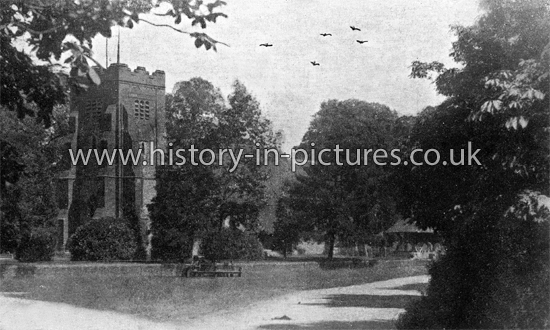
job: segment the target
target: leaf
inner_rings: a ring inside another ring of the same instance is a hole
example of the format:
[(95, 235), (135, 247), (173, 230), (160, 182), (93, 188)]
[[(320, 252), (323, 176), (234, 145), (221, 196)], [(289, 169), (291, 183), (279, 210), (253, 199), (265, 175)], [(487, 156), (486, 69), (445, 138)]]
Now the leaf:
[(534, 98), (539, 100), (543, 100), (545, 96), (546, 95), (542, 92), (538, 90), (534, 90)]
[(205, 16), (205, 19), (209, 21), (209, 22), (213, 22), (216, 23), (217, 16), (218, 17), (223, 17), (227, 18), (227, 15), (222, 13), (212, 13), (210, 14)]
[(520, 116), (519, 119), (519, 123), (522, 128), (523, 128), (527, 127), (529, 120), (522, 116)]
[(176, 25), (181, 23), (182, 20), (181, 15), (180, 13), (178, 16), (177, 14), (177, 16), (174, 23), (176, 24)]
[(486, 88), (490, 88), (492, 86), (496, 85), (495, 79), (489, 79), (485, 82), (484, 87)]
[(199, 38), (198, 37), (195, 41), (195, 44), (196, 48), (200, 48), (203, 44), (203, 40)]
[(512, 128), (517, 129), (518, 121), (518, 117), (513, 117), (511, 118), (510, 118), (506, 121), (505, 126), (508, 129)]
[(216, 7), (226, 5), (228, 4), (224, 1), (218, 0), (213, 3), (207, 4), (207, 9), (208, 7), (209, 12), (212, 12)]
[(206, 28), (206, 23), (204, 17), (196, 17), (192, 22), (192, 26), (194, 26), (199, 23), (202, 29)]
[(493, 106), (496, 110), (500, 110), (502, 107), (503, 102), (500, 100), (493, 100), (492, 102)]
[(99, 85), (101, 82), (101, 80), (99, 76), (95, 70), (94, 68), (90, 68), (88, 72), (88, 76), (91, 81), (96, 85)]
[(193, 18), (194, 16), (190, 9), (186, 6), (185, 5), (182, 9), (181, 7), (181, 12), (183, 12), (187, 17), (189, 19)]
[(491, 112), (491, 107), (492, 105), (490, 101), (487, 101), (483, 103), (481, 107), (481, 111), (486, 112)]

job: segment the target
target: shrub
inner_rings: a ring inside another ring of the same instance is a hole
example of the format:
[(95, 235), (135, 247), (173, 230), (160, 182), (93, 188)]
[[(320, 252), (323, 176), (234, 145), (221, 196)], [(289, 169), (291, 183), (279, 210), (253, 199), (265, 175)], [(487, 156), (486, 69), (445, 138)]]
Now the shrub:
[(184, 233), (177, 229), (173, 228), (174, 229), (161, 229), (155, 231), (152, 237), (152, 242), (151, 258), (155, 260), (177, 262), (182, 262), (191, 257), (193, 239), (188, 234)]
[(24, 235), (21, 239), (17, 247), (15, 257), (18, 261), (25, 262), (50, 261), (54, 255), (55, 241), (51, 233), (43, 229), (35, 230), (29, 234)]
[(70, 239), (68, 244), (68, 248), (71, 254), (71, 260), (76, 261), (101, 261), (128, 260), (132, 258), (137, 248), (134, 233), (129, 227), (125, 220), (121, 219), (106, 218), (92, 220), (77, 229)]
[(537, 223), (498, 216), (498, 212), (492, 217), (486, 214), (481, 218), (476, 218), (454, 235), (454, 241), (447, 244), (447, 253), (432, 264), (429, 271), (431, 278), (426, 296), (406, 307), (406, 312), (400, 315), (397, 325), (397, 329), (474, 328), (547, 328), (550, 324), (550, 304), (548, 292), (550, 288), (550, 262), (548, 232), (550, 228), (547, 222)]
[(201, 249), (203, 254), (207, 259), (214, 260), (240, 259), (249, 260), (257, 260), (263, 258), (263, 249), (259, 240), (256, 235), (232, 229), (223, 229), (223, 230), (206, 234), (203, 239)]

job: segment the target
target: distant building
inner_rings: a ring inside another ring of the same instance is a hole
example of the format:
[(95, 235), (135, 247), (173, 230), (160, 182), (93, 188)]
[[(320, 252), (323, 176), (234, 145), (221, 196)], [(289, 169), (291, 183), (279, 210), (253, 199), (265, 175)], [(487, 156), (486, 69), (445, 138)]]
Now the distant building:
[(409, 219), (400, 219), (391, 227), (383, 233), (385, 240), (391, 247), (390, 251), (395, 254), (402, 253), (412, 253), (417, 257), (430, 257), (431, 253), (439, 252), (441, 250), (440, 237), (435, 233), (433, 229), (429, 228), (423, 230), (417, 227), (415, 223), (411, 223)]
[(73, 134), (71, 142), (67, 142), (66, 147), (76, 155), (78, 148), (87, 153), (88, 149), (108, 150), (109, 154), (115, 149), (122, 149), (124, 156), (131, 148), (137, 156), (138, 149), (143, 148), (142, 157), (135, 167), (131, 162), (125, 165), (118, 156), (112, 165), (98, 164), (92, 151), (88, 165), (80, 164), (73, 166), (68, 152), (64, 161), (64, 170), (60, 175), (57, 182), (57, 193), (59, 212), (57, 219), (58, 223), (58, 249), (62, 250), (71, 234), (89, 219), (108, 217), (121, 218), (134, 218), (139, 225), (144, 243), (150, 226), (150, 221), (146, 207), (155, 195), (155, 166), (150, 164), (144, 165), (145, 161), (149, 162), (150, 142), (153, 142), (156, 148), (165, 150), (165, 72), (158, 70), (151, 74), (143, 67), (138, 67), (132, 71), (124, 64), (112, 64), (105, 70), (96, 70), (101, 79), (101, 84), (78, 94), (71, 90), (70, 111), (70, 129)]

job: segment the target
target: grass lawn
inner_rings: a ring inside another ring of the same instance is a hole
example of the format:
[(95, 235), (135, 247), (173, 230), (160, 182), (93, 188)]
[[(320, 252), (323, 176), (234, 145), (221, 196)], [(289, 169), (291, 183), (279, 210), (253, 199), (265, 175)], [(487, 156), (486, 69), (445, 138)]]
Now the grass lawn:
[(0, 285), (0, 291), (30, 292), (26, 298), (48, 301), (61, 302), (88, 308), (108, 310), (137, 315), (159, 321), (180, 322), (212, 313), (242, 308), (250, 304), (276, 296), (302, 290), (318, 289), (367, 283), (394, 278), (426, 274), (427, 261), (392, 261), (380, 263), (370, 268), (323, 270), (315, 265), (309, 265), (246, 267), (241, 278), (187, 278), (163, 276), (149, 276), (137, 274), (121, 274), (93, 269), (86, 273), (77, 276), (60, 273), (30, 277), (3, 279)]

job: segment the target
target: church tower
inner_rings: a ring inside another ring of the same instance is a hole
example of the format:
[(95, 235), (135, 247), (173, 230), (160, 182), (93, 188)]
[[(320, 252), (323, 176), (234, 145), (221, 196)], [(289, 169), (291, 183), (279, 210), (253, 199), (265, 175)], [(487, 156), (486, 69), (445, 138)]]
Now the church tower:
[[(140, 235), (145, 249), (147, 244), (147, 235), (150, 225), (147, 206), (155, 195), (155, 164), (149, 164), (149, 158), (151, 142), (158, 149), (165, 150), (165, 72), (158, 70), (151, 74), (143, 67), (138, 67), (132, 71), (124, 64), (117, 63), (109, 66), (106, 70), (94, 68), (102, 80), (100, 85), (90, 87), (87, 91), (78, 94), (71, 90), (70, 115), (69, 125), (73, 134), (72, 141), (66, 145), (76, 157), (78, 149), (86, 153), (91, 150), (90, 158), (86, 166), (81, 161), (75, 166), (69, 157), (65, 160), (66, 170), (59, 177), (57, 191), (59, 209), (58, 224), (58, 249), (63, 249), (69, 237), (87, 220), (108, 217), (127, 219)], [(115, 149), (117, 154), (112, 164), (108, 164), (105, 157), (100, 165), (95, 158), (94, 149), (100, 156), (105, 149), (111, 156)], [(140, 148), (142, 157), (134, 162), (131, 156), (124, 160), (130, 149), (136, 157)]]

